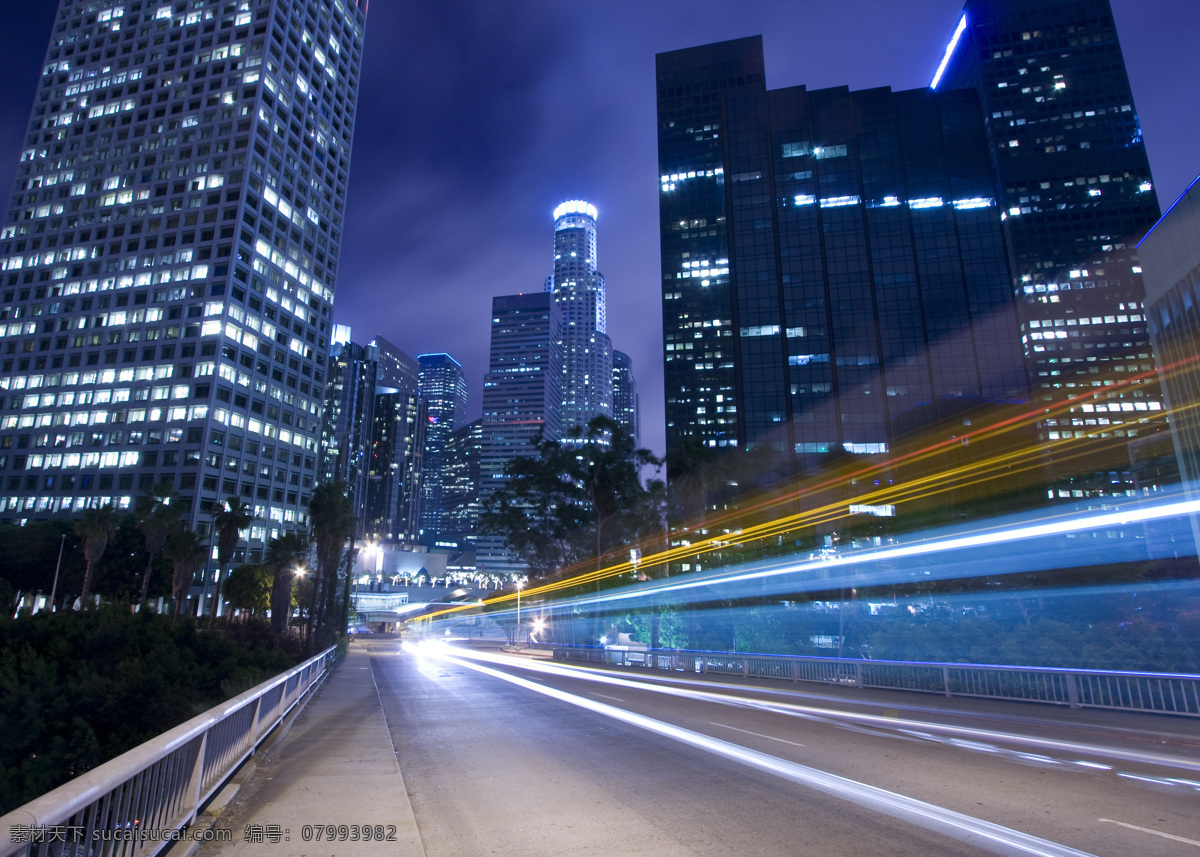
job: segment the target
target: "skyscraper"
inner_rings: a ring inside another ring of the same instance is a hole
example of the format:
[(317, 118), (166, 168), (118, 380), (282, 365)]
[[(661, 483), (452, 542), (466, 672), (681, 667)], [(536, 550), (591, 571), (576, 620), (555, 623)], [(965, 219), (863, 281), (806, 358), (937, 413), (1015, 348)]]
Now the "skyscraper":
[(447, 353), (418, 355), (420, 393), (426, 403), (427, 415), (421, 519), (420, 528), (423, 540), (433, 540), (441, 530), (446, 441), (449, 435), (454, 429), (465, 422), (467, 403), (467, 384), (461, 365)]
[[(480, 501), (484, 503), (504, 477), (504, 464), (516, 457), (534, 454), (534, 443), (539, 437), (554, 441), (561, 437), (562, 313), (550, 292), (493, 297), (489, 369), (484, 380), (483, 403)], [(524, 566), (511, 558), (499, 537), (488, 536), (478, 539), (478, 562), (494, 572), (516, 572)]]
[(443, 515), (440, 535), (444, 541), (452, 541), (461, 546), (475, 543), (479, 535), (481, 464), (483, 425), (481, 418), (454, 430), (447, 437), (444, 456), (443, 479)]
[(0, 431), (4, 485), (0, 515), (10, 521), (76, 513), (108, 503), (127, 509), (136, 493), (164, 480), (178, 486), (187, 524), (203, 531), (217, 503), (231, 492), (253, 505), (250, 554), (282, 530), (300, 527), (315, 477), (328, 342), (365, 23), (366, 1), (107, 5), (61, 0), (0, 239), (0, 312), (6, 319), (0, 363), (0, 386), (6, 391)]
[(369, 539), (410, 545), (418, 542), (427, 418), (426, 404), (418, 392), (418, 362), (382, 337), (376, 337), (369, 347), (376, 361), (372, 432), (370, 440), (365, 505), (366, 535)]
[(691, 440), (712, 447), (764, 447), (779, 453), (793, 473), (817, 468), (829, 453), (876, 454), (890, 451), (896, 416), (931, 400), (1020, 401), (1026, 386), (993, 179), (977, 100), (971, 92), (953, 92), (785, 88), (766, 90), (760, 38), (753, 37), (661, 54), (657, 58), (660, 209), (668, 456)]
[(638, 435), (639, 402), (632, 364), (632, 360), (629, 355), (621, 351), (613, 350), (613, 418), (637, 443)]
[[(1141, 131), (1108, 0), (968, 0), (930, 86), (939, 92), (960, 87), (975, 89), (981, 101), (1013, 268), (1013, 289), (1018, 297), (1024, 355), (1036, 402), (1050, 405), (1091, 390), (1094, 394), (1064, 414), (1053, 414), (1040, 424), (1042, 442), (1109, 438), (1107, 464), (1079, 469), (1061, 443), (1051, 496), (1103, 496), (1131, 491), (1125, 447), (1127, 440), (1165, 427), (1144, 310), (1144, 288), (1133, 248), (1160, 215)], [(1140, 375), (1134, 383), (1113, 384)]]
[(562, 436), (567, 437), (574, 432), (584, 432), (590, 420), (599, 415), (612, 416), (612, 345), (607, 333), (606, 291), (604, 277), (597, 269), (596, 230), (597, 211), (589, 202), (574, 200), (560, 204), (554, 211), (554, 272), (547, 280), (547, 286), (562, 315), (561, 341), (562, 361)]
[(369, 452), (374, 425), (374, 402), (378, 357), (376, 347), (358, 345), (352, 342), (349, 329), (336, 324), (327, 374), (318, 475), (321, 482), (342, 482), (357, 520), (355, 540), (364, 539), (366, 518), (364, 511)]

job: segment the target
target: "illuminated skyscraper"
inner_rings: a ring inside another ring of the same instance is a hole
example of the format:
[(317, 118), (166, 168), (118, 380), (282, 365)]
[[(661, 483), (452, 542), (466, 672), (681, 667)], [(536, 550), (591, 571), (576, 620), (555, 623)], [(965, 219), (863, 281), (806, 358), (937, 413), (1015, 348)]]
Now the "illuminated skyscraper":
[(639, 434), (639, 403), (635, 378), (633, 373), (632, 360), (625, 352), (613, 350), (613, 417), (634, 440), (636, 445)]
[(596, 227), (597, 210), (585, 201), (567, 201), (554, 210), (554, 272), (547, 280), (547, 286), (562, 314), (561, 342), (562, 360), (562, 436), (585, 431), (589, 421), (599, 415), (612, 416), (612, 344), (607, 334), (606, 291), (603, 275), (597, 270)]
[[(930, 86), (940, 92), (961, 87), (974, 89), (981, 101), (1013, 270), (1012, 288), (1018, 298), (1024, 355), (1035, 401), (1048, 407), (1091, 390), (1093, 395), (1041, 421), (1041, 441), (1057, 448), (1051, 497), (1104, 496), (1132, 491), (1125, 442), (1165, 428), (1143, 303), (1145, 292), (1134, 246), (1160, 216), (1140, 126), (1108, 0), (968, 0)], [(1089, 442), (1088, 467), (1081, 474), (1074, 444), (1063, 441)]]
[(784, 88), (766, 89), (761, 38), (753, 37), (661, 54), (657, 58), (660, 213), (668, 455), (692, 442), (710, 447), (769, 448), (795, 473), (817, 468), (829, 454), (878, 455), (891, 450), (896, 416), (932, 401), (1020, 402), (1026, 387), (994, 184), (977, 100), (972, 92), (952, 92)]
[[(505, 464), (513, 458), (535, 455), (534, 443), (539, 439), (556, 440), (561, 439), (562, 313), (550, 292), (494, 297), (492, 303), (489, 370), (484, 379), (479, 501), (484, 504), (505, 478)], [(509, 555), (500, 537), (483, 535), (477, 542), (478, 563), (490, 571), (507, 573), (523, 571), (524, 565)]]
[(420, 529), (424, 540), (428, 542), (441, 532), (446, 442), (450, 433), (465, 422), (467, 403), (467, 384), (461, 365), (447, 353), (419, 355), (418, 359), (420, 392), (427, 405), (427, 423), (425, 433), (425, 456)]
[(305, 507), (316, 477), (321, 410), (366, 12), (364, 2), (102, 3), (61, 0), (0, 237), (0, 314), (6, 319), (0, 350), (0, 387), (5, 391), (0, 427), (0, 517), (14, 521), (74, 514), (109, 503), (126, 510), (136, 495), (162, 480), (177, 486), (189, 526), (204, 531), (216, 504), (231, 494), (253, 506), (248, 553), (257, 554), (269, 538), (304, 525)]

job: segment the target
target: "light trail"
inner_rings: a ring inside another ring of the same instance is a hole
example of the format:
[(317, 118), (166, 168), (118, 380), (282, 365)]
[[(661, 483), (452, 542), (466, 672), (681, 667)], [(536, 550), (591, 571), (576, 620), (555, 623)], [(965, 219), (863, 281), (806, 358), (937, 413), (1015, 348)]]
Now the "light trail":
[[(653, 677), (653, 683), (609, 671), (534, 660), (521, 660), (436, 643), (430, 650), (438, 657), (450, 657), (511, 667), (552, 676), (733, 707), (775, 713), (838, 726), (849, 724), (894, 732), (906, 732), (928, 740), (935, 734), (961, 741), (990, 742), (1028, 747), (1158, 767), (1200, 772), (1200, 760), (1071, 741), (1041, 738), (1017, 733), (932, 722), (901, 717), (833, 709), (797, 703), (771, 701), (743, 695), (747, 687), (720, 683), (702, 683), (665, 677)], [(694, 689), (695, 684), (703, 684), (721, 691)], [(961, 749), (983, 749), (960, 744)]]
[(692, 604), (729, 599), (832, 590), (847, 587), (868, 587), (1009, 574), (1079, 566), (1139, 561), (1150, 558), (1145, 541), (1131, 538), (1102, 538), (1091, 544), (1079, 541), (1079, 536), (1162, 521), (1162, 533), (1191, 544), (1189, 516), (1200, 512), (1200, 501), (1170, 497), (1151, 501), (1134, 500), (1114, 510), (1080, 513), (1076, 508), (1029, 520), (1028, 516), (997, 522), (982, 522), (964, 530), (934, 533), (907, 544), (866, 548), (828, 558), (767, 560), (744, 564), (716, 572), (697, 573), (553, 601), (555, 609), (609, 605), (630, 609), (654, 604), (686, 592)]
[(1095, 857), (1088, 853), (985, 820), (751, 749), (662, 721), (536, 683), (443, 651), (437, 656), (451, 663), (705, 751), (957, 840), (1001, 855), (1032, 855), (1036, 857)]

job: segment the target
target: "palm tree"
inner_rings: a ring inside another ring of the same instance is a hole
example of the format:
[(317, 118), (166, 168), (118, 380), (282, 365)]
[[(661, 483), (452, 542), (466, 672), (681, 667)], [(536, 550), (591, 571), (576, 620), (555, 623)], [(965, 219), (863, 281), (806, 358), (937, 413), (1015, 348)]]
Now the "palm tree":
[(356, 520), (343, 482), (332, 482), (318, 485), (314, 490), (308, 506), (310, 526), (315, 544), (316, 573), (311, 594), (307, 631), (311, 643), (314, 614), (316, 619), (316, 636), (320, 638), (326, 615), (334, 600), (338, 570), (347, 543), (353, 536)]
[(205, 547), (199, 536), (192, 530), (181, 530), (170, 534), (163, 550), (164, 555), (173, 565), (173, 589), (174, 603), (172, 613), (173, 620), (177, 621), (181, 613), (188, 589), (205, 556)]
[(280, 537), (272, 540), (268, 545), (264, 564), (271, 570), (273, 577), (271, 596), (271, 624), (277, 643), (286, 630), (291, 610), (292, 593), (296, 571), (306, 562), (309, 548), (308, 537), (298, 533), (286, 533)]
[(80, 598), (81, 605), (85, 602), (94, 574), (95, 569), (117, 527), (117, 516), (111, 504), (107, 504), (102, 507), (87, 509), (81, 519), (75, 523), (75, 532), (82, 540), (86, 568)]
[(224, 581), (228, 576), (241, 531), (248, 528), (253, 519), (251, 507), (231, 495), (212, 517), (212, 526), (216, 533), (219, 572), (215, 604), (209, 618), (210, 627), (221, 607)]
[(165, 481), (153, 487), (149, 493), (138, 498), (135, 504), (134, 517), (136, 526), (143, 535), (147, 552), (147, 560), (142, 582), (139, 601), (145, 601), (147, 597), (152, 567), (155, 558), (165, 545), (170, 534), (177, 526), (180, 515), (178, 497), (170, 483)]

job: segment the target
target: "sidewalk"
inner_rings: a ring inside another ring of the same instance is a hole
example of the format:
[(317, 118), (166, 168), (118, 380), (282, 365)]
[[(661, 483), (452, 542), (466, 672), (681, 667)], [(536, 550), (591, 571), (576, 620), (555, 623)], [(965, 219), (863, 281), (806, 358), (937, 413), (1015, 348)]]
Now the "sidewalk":
[[(194, 852), (199, 857), (291, 857), (304, 853), (346, 857), (385, 855), (389, 857), (424, 857), (424, 851), (372, 674), (366, 645), (352, 642), (350, 650), (284, 736), (267, 752), (264, 760), (222, 812), (214, 827), (232, 831), (232, 842), (207, 842)], [(331, 842), (326, 826), (345, 827), (346, 838), (337, 830)], [(386, 837), (384, 842), (376, 840), (376, 830)], [(363, 834), (370, 826), (370, 842)]]

